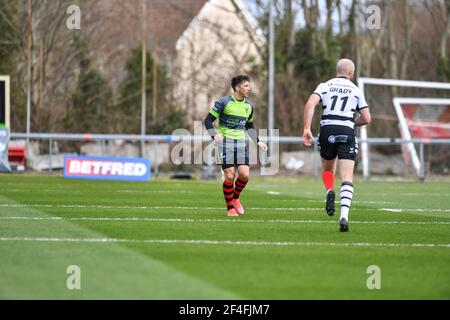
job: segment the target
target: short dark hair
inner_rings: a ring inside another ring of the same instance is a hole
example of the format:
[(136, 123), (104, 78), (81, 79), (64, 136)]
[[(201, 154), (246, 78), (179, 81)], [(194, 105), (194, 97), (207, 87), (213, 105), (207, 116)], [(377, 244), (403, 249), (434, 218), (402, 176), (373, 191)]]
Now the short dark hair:
[(234, 91), (236, 91), (236, 87), (240, 85), (242, 82), (246, 81), (250, 82), (250, 77), (246, 75), (236, 75), (238, 76), (234, 76), (231, 81), (231, 85)]

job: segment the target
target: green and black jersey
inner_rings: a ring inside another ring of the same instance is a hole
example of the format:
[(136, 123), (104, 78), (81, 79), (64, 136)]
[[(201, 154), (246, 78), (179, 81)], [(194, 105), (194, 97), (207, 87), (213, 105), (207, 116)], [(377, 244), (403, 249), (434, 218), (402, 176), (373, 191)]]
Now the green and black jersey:
[(240, 140), (245, 139), (245, 130), (251, 125), (253, 128), (253, 118), (254, 104), (249, 100), (245, 99), (241, 101), (237, 100), (234, 96), (226, 96), (216, 101), (214, 105), (209, 112), (214, 117), (219, 119), (219, 131), (226, 139)]

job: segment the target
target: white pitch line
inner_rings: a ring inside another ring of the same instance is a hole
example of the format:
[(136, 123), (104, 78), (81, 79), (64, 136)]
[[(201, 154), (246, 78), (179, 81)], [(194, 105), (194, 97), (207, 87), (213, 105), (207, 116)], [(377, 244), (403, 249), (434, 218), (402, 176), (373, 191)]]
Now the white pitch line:
[[(37, 204), (0, 204), (0, 208), (4, 207), (5, 208), (51, 208), (96, 209), (162, 209), (197, 210), (223, 210), (223, 207), (210, 207), (166, 206), (125, 206), (103, 205), (80, 205), (76, 204), (72, 205)], [(410, 208), (412, 209), (404, 208), (372, 208), (371, 210), (379, 211), (398, 212), (450, 212), (450, 209), (432, 209)], [(323, 208), (311, 208), (299, 207), (295, 208), (289, 207), (284, 208), (280, 207), (271, 208), (269, 207), (251, 207), (250, 210), (267, 211), (323, 211)], [(367, 209), (352, 208), (353, 211), (366, 211)]]
[(381, 211), (396, 212), (402, 212), (402, 209), (398, 209), (394, 208), (394, 209), (387, 208), (384, 208), (380, 209)]
[(3, 191), (12, 192), (20, 192), (24, 193), (37, 192), (48, 192), (52, 193), (54, 192), (75, 193), (79, 193), (83, 192), (81, 190), (77, 190), (51, 189), (16, 189), (10, 188), (12, 189), (7, 189)]
[[(428, 192), (420, 193), (413, 193), (409, 192), (405, 193), (400, 192), (396, 193), (395, 192), (395, 196), (414, 196), (412, 197), (421, 196), (437, 196), (441, 197), (442, 196), (446, 197), (449, 195), (446, 193), (426, 193)], [(383, 196), (392, 196), (393, 194), (391, 193), (360, 193), (362, 194), (355, 193), (358, 195), (365, 196), (363, 195), (374, 196), (380, 195)]]
[(450, 248), (450, 244), (418, 243), (355, 243), (351, 242), (345, 243), (321, 242), (283, 242), (261, 241), (241, 241), (219, 240), (192, 240), (170, 239), (146, 239), (140, 240), (134, 239), (112, 238), (58, 238), (54, 237), (50, 238), (46, 237), (0, 237), (0, 241), (10, 242), (14, 241), (45, 242), (78, 242), (101, 243), (123, 243), (158, 244), (189, 244), (200, 245), (204, 244), (209, 245), (231, 245), (264, 246), (314, 246), (337, 247), (396, 247), (419, 248), (430, 248), (439, 247)]
[[(140, 222), (138, 221), (157, 222), (229, 222), (233, 223), (237, 222), (246, 223), (315, 223), (336, 224), (338, 221), (326, 220), (292, 220), (270, 219), (194, 219), (172, 218), (151, 218), (129, 217), (50, 217), (37, 217), (15, 216), (7, 216), (1, 217), (0, 215), (0, 220), (28, 220), (32, 221), (36, 220), (57, 221), (117, 221), (125, 222), (132, 221)], [(450, 221), (351, 221), (352, 224), (383, 224), (418, 225), (450, 225)]]
[[(352, 204), (394, 204), (397, 202), (385, 201), (364, 201), (354, 200), (353, 199)], [(306, 200), (307, 202), (314, 203), (324, 203), (327, 201), (325, 200)], [(278, 200), (276, 201), (287, 202), (304, 202), (304, 200)], [(336, 203), (340, 203), (340, 201), (336, 199)]]
[[(24, 193), (35, 192), (47, 192), (51, 193), (55, 192), (71, 193), (75, 193), (90, 192), (89, 190), (85, 191), (80, 190), (58, 189), (7, 189), (4, 191), (11, 192), (20, 192)], [(130, 190), (124, 189), (126, 190), (113, 190), (108, 192), (125, 193), (178, 193), (194, 193), (193, 191), (187, 190)]]
[(113, 192), (120, 193), (178, 193), (194, 193), (193, 191), (189, 190), (116, 190)]
[[(414, 193), (408, 192), (404, 193), (400, 192), (396, 192), (395, 196), (410, 196), (414, 197), (419, 196), (427, 196), (446, 197), (449, 195), (446, 193), (434, 193), (436, 192), (430, 193), (425, 192), (423, 193)], [(391, 196), (394, 194), (390, 193), (375, 193), (359, 192), (355, 192), (354, 195), (364, 197)], [(296, 192), (295, 195), (302, 196), (318, 195), (316, 194), (318, 193), (311, 192)], [(294, 194), (290, 194), (286, 193), (288, 195), (292, 195)]]
[(450, 212), (450, 209), (422, 209), (414, 208), (416, 209), (400, 208), (379, 208), (381, 209), (376, 209), (380, 211), (401, 212)]

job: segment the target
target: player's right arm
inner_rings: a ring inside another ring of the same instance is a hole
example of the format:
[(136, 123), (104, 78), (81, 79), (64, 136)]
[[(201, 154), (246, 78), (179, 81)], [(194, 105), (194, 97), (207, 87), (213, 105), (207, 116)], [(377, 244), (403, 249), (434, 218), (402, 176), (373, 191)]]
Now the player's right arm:
[(219, 143), (222, 141), (223, 141), (223, 137), (220, 133), (219, 134), (215, 128), (214, 129), (213, 123), (216, 119), (216, 118), (213, 114), (209, 113), (208, 114), (204, 120), (204, 124), (209, 134), (212, 138), (214, 140)]
[(216, 129), (214, 128), (213, 123), (223, 112), (225, 105), (224, 101), (221, 101), (224, 99), (220, 99), (214, 103), (214, 105), (209, 112), (204, 121), (204, 124), (208, 132), (212, 138), (214, 140), (219, 143), (221, 143), (222, 142), (224, 138), (222, 134), (218, 133)]
[(315, 108), (320, 102), (321, 98), (319, 94), (315, 93), (313, 93), (309, 98), (304, 108), (304, 126), (303, 135), (304, 145), (307, 146), (311, 146), (311, 144), (313, 140), (313, 136), (311, 130), (311, 125), (314, 114)]

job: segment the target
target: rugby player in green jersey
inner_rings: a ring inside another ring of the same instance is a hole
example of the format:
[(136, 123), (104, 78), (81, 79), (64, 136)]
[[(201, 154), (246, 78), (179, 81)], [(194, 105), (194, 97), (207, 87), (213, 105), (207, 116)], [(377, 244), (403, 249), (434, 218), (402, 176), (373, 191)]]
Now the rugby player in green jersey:
[[(223, 185), (223, 192), (227, 208), (227, 216), (236, 216), (244, 214), (244, 210), (239, 198), (241, 193), (247, 184), (249, 177), (249, 155), (245, 137), (246, 129), (248, 134), (264, 152), (268, 149), (267, 145), (260, 141), (253, 123), (254, 105), (248, 98), (251, 91), (250, 78), (245, 75), (239, 75), (232, 78), (231, 84), (234, 94), (230, 96), (223, 97), (215, 102), (204, 121), (204, 124), (208, 132), (217, 144), (218, 156), (219, 163), (222, 167), (225, 179)], [(214, 129), (213, 123), (218, 117), (219, 121), (219, 130)], [(239, 177), (235, 178), (237, 171)]]

